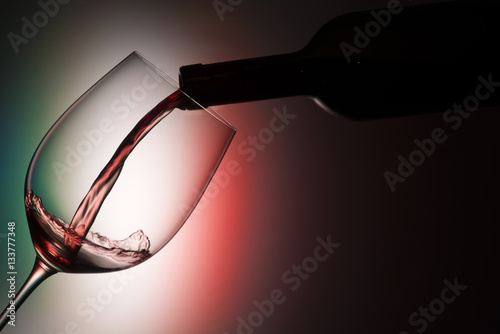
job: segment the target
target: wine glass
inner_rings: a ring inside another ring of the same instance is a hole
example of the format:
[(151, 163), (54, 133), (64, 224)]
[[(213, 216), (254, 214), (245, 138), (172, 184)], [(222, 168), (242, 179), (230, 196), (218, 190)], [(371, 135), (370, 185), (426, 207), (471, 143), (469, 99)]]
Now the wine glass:
[[(76, 101), (57, 121), (47, 133), (35, 152), (28, 170), (25, 187), (25, 204), (29, 227), (36, 254), (34, 267), (24, 286), (16, 293), (15, 302), (16, 310), (42, 281), (57, 272), (90, 273), (118, 271), (137, 265), (158, 252), (177, 232), (192, 212), (207, 186), (235, 133), (234, 127), (213, 110), (203, 108), (175, 87), (172, 79), (139, 53), (133, 52), (108, 73)], [(9, 308), (0, 317), (0, 330), (9, 320)]]

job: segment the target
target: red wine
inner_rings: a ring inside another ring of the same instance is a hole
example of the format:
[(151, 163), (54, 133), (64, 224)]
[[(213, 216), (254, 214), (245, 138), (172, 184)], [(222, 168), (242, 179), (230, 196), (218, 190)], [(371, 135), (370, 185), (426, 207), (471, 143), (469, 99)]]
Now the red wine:
[(108, 163), (94, 182), (89, 191), (78, 208), (69, 226), (81, 237), (85, 237), (107, 195), (108, 195), (116, 181), (123, 167), (125, 160), (142, 138), (157, 124), (175, 108), (180, 106), (182, 102), (182, 92), (176, 91), (162, 101), (143, 117), (126, 137), (122, 142)]
[(42, 200), (31, 191), (26, 195), (25, 204), (33, 241), (38, 255), (47, 262), (57, 267), (59, 271), (76, 272), (93, 272), (117, 270), (129, 267), (142, 262), (150, 256), (149, 250), (150, 244), (148, 237), (140, 230), (134, 233), (124, 240), (114, 241), (98, 234), (89, 231), (104, 201), (116, 182), (127, 158), (140, 141), (147, 135), (149, 131), (174, 109), (183, 106), (183, 95), (180, 91), (176, 91), (158, 104), (141, 119), (123, 140), (109, 161), (97, 177), (77, 209), (69, 224), (47, 211), (43, 206)]
[[(82, 238), (61, 219), (48, 212), (44, 207), (41, 199), (31, 191), (26, 195), (25, 203), (28, 219), (30, 223), (30, 229), (35, 250), (38, 255), (45, 263), (49, 263), (59, 271), (70, 272), (102, 272), (118, 270), (133, 266), (144, 261), (150, 257), (149, 249), (150, 245), (149, 239), (140, 229), (125, 239), (117, 241), (111, 240), (104, 236), (89, 231), (85, 238)], [(70, 245), (66, 244), (69, 237), (74, 242)]]

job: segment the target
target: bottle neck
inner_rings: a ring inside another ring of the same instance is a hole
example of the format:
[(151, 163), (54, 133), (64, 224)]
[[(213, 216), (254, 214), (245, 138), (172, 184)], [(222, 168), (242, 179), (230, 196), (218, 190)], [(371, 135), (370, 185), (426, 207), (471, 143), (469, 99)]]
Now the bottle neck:
[(321, 73), (322, 67), (330, 67), (336, 62), (339, 66), (344, 66), (344, 59), (328, 59), (328, 62), (309, 57), (303, 52), (299, 51), (293, 53), (217, 63), (203, 65), (199, 64), (189, 65), (181, 67), (179, 73), (180, 89), (204, 107), (209, 106), (228, 104), (302, 95), (313, 95), (321, 84)]

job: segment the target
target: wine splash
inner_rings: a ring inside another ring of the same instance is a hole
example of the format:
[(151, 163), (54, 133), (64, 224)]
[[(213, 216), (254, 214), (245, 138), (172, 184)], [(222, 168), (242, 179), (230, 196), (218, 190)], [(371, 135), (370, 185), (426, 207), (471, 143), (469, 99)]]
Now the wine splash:
[(31, 231), (36, 251), (41, 258), (54, 265), (61, 271), (72, 272), (106, 271), (123, 269), (137, 264), (147, 259), (150, 255), (149, 250), (150, 242), (147, 236), (140, 230), (130, 235), (127, 239), (116, 241), (89, 231), (104, 201), (116, 182), (127, 158), (133, 150), (152, 128), (156, 125), (174, 109), (182, 106), (183, 99), (181, 91), (177, 90), (158, 104), (141, 119), (128, 134), (118, 147), (114, 154), (95, 180), (77, 209), (70, 223), (68, 224), (45, 209), (40, 198), (31, 191), (26, 195), (25, 203), (28, 219), (35, 222)]
[[(150, 245), (149, 239), (140, 229), (123, 240), (112, 240), (95, 232), (89, 231), (85, 238), (81, 238), (66, 222), (47, 211), (44, 207), (41, 199), (30, 190), (25, 199), (25, 203), (28, 219), (34, 223), (31, 232), (36, 252), (41, 258), (55, 266), (59, 271), (70, 272), (89, 272), (90, 269), (95, 272), (113, 271), (129, 267), (144, 261), (150, 257), (149, 249)], [(78, 247), (69, 247), (65, 244), (69, 237)]]

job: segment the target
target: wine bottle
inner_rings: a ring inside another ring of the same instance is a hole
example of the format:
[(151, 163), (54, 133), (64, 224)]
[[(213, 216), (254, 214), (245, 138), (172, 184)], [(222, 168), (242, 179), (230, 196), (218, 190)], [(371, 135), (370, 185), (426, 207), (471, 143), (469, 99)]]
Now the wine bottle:
[(285, 54), (202, 65), (197, 64), (180, 67), (179, 75), (180, 89), (203, 106), (210, 106), (300, 95), (310, 96), (327, 110), (353, 119), (373, 119), (442, 111), (481, 91), (480, 84), (486, 91), (481, 96), (480, 107), (500, 105), (500, 99), (497, 87), (500, 80), (500, 44), (500, 5), (498, 1), (457, 1), (420, 5), (405, 6), (394, 0), (386, 8), (342, 15), (325, 24), (302, 50)]

